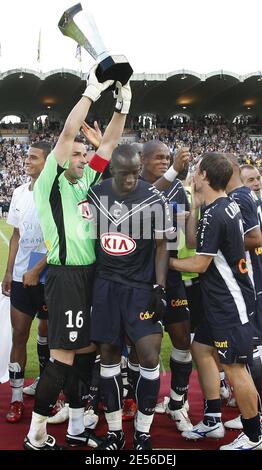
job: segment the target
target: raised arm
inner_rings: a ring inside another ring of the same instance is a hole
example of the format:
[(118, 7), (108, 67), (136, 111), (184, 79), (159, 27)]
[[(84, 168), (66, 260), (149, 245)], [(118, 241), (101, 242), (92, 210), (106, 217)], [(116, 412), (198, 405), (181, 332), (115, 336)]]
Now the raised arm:
[(204, 202), (202, 197), (199, 192), (196, 192), (194, 182), (192, 182), (191, 187), (191, 205), (189, 217), (188, 216), (186, 227), (186, 244), (187, 248), (196, 248), (197, 241), (196, 240), (196, 236), (199, 217), (200, 207), (201, 209), (201, 204)]
[(166, 171), (162, 177), (157, 180), (154, 184), (155, 187), (161, 191), (163, 191), (167, 190), (180, 172), (182, 172), (188, 162), (190, 158), (190, 154), (188, 148), (181, 148), (177, 153), (175, 157), (173, 165)]
[(66, 120), (65, 124), (54, 149), (54, 153), (57, 161), (60, 166), (64, 166), (64, 164), (69, 158), (71, 154), (74, 140), (85, 119), (91, 105), (94, 102), (98, 99), (103, 91), (114, 83), (111, 81), (107, 81), (103, 83), (98, 82), (95, 73), (97, 65), (95, 65), (90, 71), (87, 81), (87, 86), (81, 98), (72, 110)]
[(97, 121), (94, 121), (94, 129), (90, 126), (84, 121), (82, 124), (81, 130), (88, 142), (96, 149), (98, 148), (102, 140), (102, 133), (98, 125)]
[(128, 114), (131, 102), (131, 90), (129, 82), (122, 87), (118, 81), (116, 86), (117, 94), (117, 100), (114, 113), (111, 120), (106, 129), (99, 146), (94, 157), (90, 160), (89, 165), (92, 169), (98, 170), (97, 160), (98, 156), (101, 157), (101, 165), (105, 164), (102, 162), (108, 162), (111, 158), (112, 153), (115, 148), (118, 144), (122, 135), (124, 128), (126, 120), (126, 115)]

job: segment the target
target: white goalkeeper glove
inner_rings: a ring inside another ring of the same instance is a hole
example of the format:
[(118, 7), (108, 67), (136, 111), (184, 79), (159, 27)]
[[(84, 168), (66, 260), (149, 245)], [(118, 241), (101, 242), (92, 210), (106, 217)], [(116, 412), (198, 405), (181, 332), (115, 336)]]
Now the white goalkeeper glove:
[(115, 82), (112, 80), (108, 80), (102, 83), (99, 82), (96, 76), (96, 69), (98, 65), (99, 64), (96, 64), (90, 69), (89, 74), (87, 80), (87, 85), (83, 95), (89, 98), (94, 102), (98, 100), (101, 95), (101, 93), (111, 86)]
[(117, 80), (114, 92), (114, 98), (116, 98), (117, 99), (115, 107), (115, 111), (120, 113), (123, 114), (128, 114), (131, 102), (132, 92), (131, 94), (130, 82), (128, 81), (126, 85), (122, 86), (122, 84), (118, 81)]

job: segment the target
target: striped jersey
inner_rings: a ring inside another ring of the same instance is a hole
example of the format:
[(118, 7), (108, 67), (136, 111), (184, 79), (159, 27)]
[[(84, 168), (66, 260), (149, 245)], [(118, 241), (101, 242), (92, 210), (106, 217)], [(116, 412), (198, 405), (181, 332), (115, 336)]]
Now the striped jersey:
[[(258, 199), (254, 192), (249, 188), (245, 186), (240, 187), (235, 189), (228, 195), (236, 201), (240, 208), (243, 219), (244, 234), (246, 234), (255, 228), (260, 228), (260, 213), (261, 207)], [(249, 274), (252, 283), (255, 289), (256, 296), (262, 295), (262, 247), (257, 247), (259, 248), (252, 249), (246, 252), (246, 256), (248, 265)]]
[(211, 262), (205, 273), (200, 274), (200, 283), (203, 296), (203, 302), (205, 310), (206, 318), (213, 328), (228, 328), (247, 323), (255, 310), (255, 299), (253, 287), (249, 277), (247, 268), (243, 237), (243, 222), (239, 206), (235, 201), (228, 197), (220, 197), (205, 208), (198, 225), (197, 236), (197, 249), (196, 253), (199, 255), (209, 255), (213, 257)]
[(155, 236), (157, 231), (159, 236), (164, 233), (172, 235), (173, 229), (172, 216), (167, 200), (162, 193), (150, 184), (142, 180), (138, 180), (136, 188), (127, 195), (122, 196), (115, 192), (112, 186), (112, 179), (107, 179), (98, 185), (91, 187), (88, 193), (88, 202), (90, 210), (97, 224), (97, 273), (99, 277), (111, 280), (134, 287), (150, 289), (155, 281)]

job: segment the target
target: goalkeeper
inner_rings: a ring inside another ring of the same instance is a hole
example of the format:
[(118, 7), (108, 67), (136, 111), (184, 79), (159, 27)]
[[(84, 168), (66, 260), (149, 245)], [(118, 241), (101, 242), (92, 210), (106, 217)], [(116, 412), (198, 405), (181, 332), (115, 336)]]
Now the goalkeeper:
[(90, 345), (90, 313), (95, 257), (95, 249), (94, 228), (86, 201), (86, 197), (89, 187), (97, 181), (107, 165), (113, 151), (121, 137), (125, 122), (126, 114), (114, 113), (96, 153), (87, 166), (87, 153), (84, 144), (78, 141), (77, 135), (92, 103), (96, 101), (104, 90), (114, 83), (109, 81), (101, 84), (97, 80), (94, 67), (90, 72), (85, 92), (68, 117), (54, 149), (47, 158), (45, 169), (34, 189), (34, 194), (41, 225), (48, 250), (48, 263), (49, 267), (45, 287), (45, 294), (49, 312), (49, 336), (50, 360), (37, 386), (35, 404), (29, 432), (24, 441), (24, 449), (29, 450), (62, 450), (53, 437), (47, 434), (46, 425), (49, 414), (61, 390), (65, 392), (69, 398), (69, 424), (65, 441), (70, 445), (90, 445), (94, 447), (101, 441), (89, 430), (84, 427), (84, 409), (85, 381), (91, 369), (90, 355), (95, 358), (95, 346)]

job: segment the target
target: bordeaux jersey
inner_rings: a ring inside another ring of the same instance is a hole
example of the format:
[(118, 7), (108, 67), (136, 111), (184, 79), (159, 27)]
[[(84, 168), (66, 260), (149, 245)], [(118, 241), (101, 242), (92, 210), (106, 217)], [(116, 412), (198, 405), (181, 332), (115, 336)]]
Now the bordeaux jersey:
[(262, 199), (261, 199), (256, 196), (256, 200), (257, 210), (258, 218), (260, 226), (261, 231), (262, 229)]
[[(248, 233), (248, 232), (257, 227), (260, 227), (260, 214), (261, 206), (259, 205), (259, 201), (256, 195), (249, 188), (245, 186), (241, 186), (233, 191), (228, 195), (236, 201), (240, 208), (243, 219), (244, 234)], [(249, 274), (257, 296), (262, 294), (262, 247), (259, 247), (246, 252)]]
[[(174, 222), (176, 219), (176, 211), (189, 211), (190, 207), (186, 193), (184, 188), (180, 180), (176, 179), (175, 180), (165, 193), (166, 196), (174, 208)], [(180, 272), (173, 270), (168, 270), (167, 282), (167, 286), (170, 287), (175, 286), (180, 279), (182, 279), (182, 276)], [(170, 252), (170, 257), (177, 258), (178, 253), (176, 249)], [(178, 232), (178, 238), (179, 236), (179, 230)]]
[(167, 236), (172, 236), (173, 230), (172, 215), (170, 208), (164, 195), (153, 186), (139, 179), (134, 191), (123, 197), (119, 196), (112, 187), (112, 179), (108, 179), (90, 189), (88, 195), (88, 201), (93, 216), (97, 223), (97, 273), (99, 277), (115, 281), (135, 287), (150, 289), (155, 281), (155, 239), (156, 231), (161, 236), (165, 232)]
[(255, 305), (254, 291), (248, 273), (243, 238), (243, 222), (239, 206), (235, 201), (228, 197), (221, 197), (206, 207), (198, 225), (197, 238), (197, 254), (202, 255), (211, 255), (213, 258), (206, 272), (200, 275), (200, 280), (207, 320), (215, 328), (233, 327), (233, 326), (247, 323), (249, 317), (254, 313)]
[[(167, 198), (173, 209), (173, 217), (174, 227), (177, 232), (176, 216), (177, 212), (188, 211), (190, 210), (190, 207), (186, 193), (186, 192), (180, 180), (176, 178), (173, 183), (169, 187), (167, 190), (162, 193), (167, 197)], [(171, 288), (176, 286), (178, 282), (182, 280), (182, 276), (181, 273), (175, 270), (170, 270), (169, 268), (167, 276), (167, 287)], [(170, 257), (177, 258), (178, 250), (170, 250)], [(178, 240), (176, 237), (175, 243), (178, 244)], [(140, 178), (145, 181), (142, 177)], [(177, 236), (179, 237), (179, 232)]]

